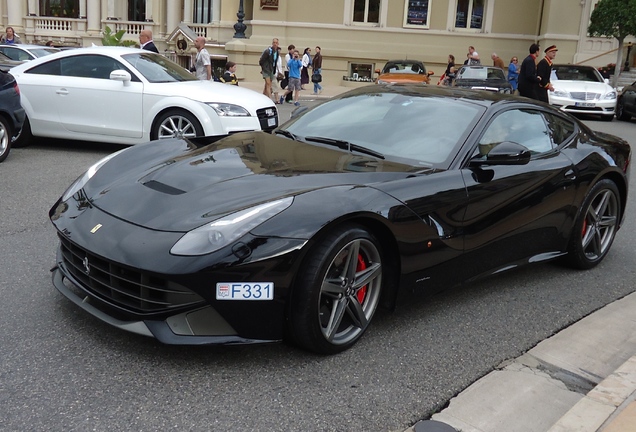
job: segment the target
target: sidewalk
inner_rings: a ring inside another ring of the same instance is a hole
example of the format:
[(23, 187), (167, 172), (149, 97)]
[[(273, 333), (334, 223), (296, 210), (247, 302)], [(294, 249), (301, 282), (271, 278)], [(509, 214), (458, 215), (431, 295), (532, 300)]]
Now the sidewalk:
[[(322, 82), (323, 90), (319, 95), (313, 95), (313, 83), (305, 85), (306, 90), (300, 91), (299, 97), (299, 101), (306, 100), (313, 100), (328, 99), (339, 95), (345, 92), (354, 89), (342, 86), (330, 86), (323, 83)], [(240, 81), (238, 85), (262, 93), (264, 85), (264, 80), (259, 82), (251, 81)]]
[(422, 432), (445, 431), (482, 432), (636, 432), (636, 292), (599, 310), (539, 344), (521, 357), (507, 362), (473, 384), (451, 400), (448, 407), (433, 416), (431, 421), (421, 421), (407, 431)]

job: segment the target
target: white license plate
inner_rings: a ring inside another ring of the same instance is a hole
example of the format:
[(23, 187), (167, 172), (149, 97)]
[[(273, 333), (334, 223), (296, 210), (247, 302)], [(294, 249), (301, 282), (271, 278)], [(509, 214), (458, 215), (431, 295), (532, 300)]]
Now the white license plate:
[(575, 106), (582, 107), (595, 107), (596, 105), (595, 103), (583, 102), (575, 102)]
[(276, 125), (276, 118), (274, 117), (270, 118), (268, 118), (268, 126), (271, 127)]
[(238, 282), (236, 283), (216, 283), (216, 300), (273, 300), (274, 286), (272, 282)]

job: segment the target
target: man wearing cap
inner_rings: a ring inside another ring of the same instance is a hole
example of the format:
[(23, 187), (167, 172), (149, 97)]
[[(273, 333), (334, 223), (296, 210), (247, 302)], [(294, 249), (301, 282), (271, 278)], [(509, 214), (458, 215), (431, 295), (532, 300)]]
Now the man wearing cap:
[(537, 99), (544, 102), (549, 103), (548, 91), (555, 91), (550, 81), (552, 64), (558, 50), (556, 45), (552, 45), (545, 49), (545, 57), (537, 64), (537, 74), (540, 79), (539, 84), (539, 88), (537, 91)]

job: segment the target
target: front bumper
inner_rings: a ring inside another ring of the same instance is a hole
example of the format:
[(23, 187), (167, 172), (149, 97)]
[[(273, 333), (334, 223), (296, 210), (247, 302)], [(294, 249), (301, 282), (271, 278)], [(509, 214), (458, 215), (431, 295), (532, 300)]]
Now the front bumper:
[(616, 99), (602, 100), (578, 100), (567, 98), (563, 98), (550, 95), (550, 104), (566, 112), (576, 114), (589, 114), (609, 116), (615, 115)]

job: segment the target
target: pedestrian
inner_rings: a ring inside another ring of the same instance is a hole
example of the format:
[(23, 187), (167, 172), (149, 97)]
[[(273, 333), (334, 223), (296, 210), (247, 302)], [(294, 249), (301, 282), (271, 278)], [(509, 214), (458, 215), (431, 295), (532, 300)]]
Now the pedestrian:
[(315, 54), (312, 60), (312, 81), (314, 85), (314, 90), (313, 94), (315, 95), (321, 93), (323, 89), (320, 83), (322, 80), (322, 76), (321, 72), (322, 68), (322, 62), (321, 47), (316, 45), (315, 50)]
[(469, 46), (468, 66), (469, 65), (481, 65), (480, 58), (478, 52), (476, 51), (474, 46)]
[(157, 53), (159, 52), (155, 45), (153, 39), (152, 31), (149, 29), (144, 29), (140, 31), (139, 37), (140, 47), (143, 49)]
[(518, 57), (512, 57), (509, 64), (508, 69), (508, 73), (507, 78), (512, 87), (513, 93), (517, 91), (518, 85), (519, 70), (518, 63)]
[(447, 63), (447, 67), (445, 71), (440, 78), (437, 84), (438, 85), (447, 85), (448, 79), (447, 79), (449, 75), (451, 72), (451, 68), (453, 68), (454, 70), (455, 64), (455, 56), (449, 53)]
[(276, 77), (276, 67), (279, 50), (278, 51), (279, 42), (278, 38), (273, 38), (272, 45), (264, 50), (259, 60), (259, 64), (261, 68), (261, 74), (264, 80), (263, 94), (270, 98), (272, 97), (272, 82)]
[[(284, 78), (281, 82), (281, 89), (285, 89), (289, 83), (289, 75), (288, 62), (293, 58), (293, 54), (296, 48), (295, 45), (291, 44), (288, 47), (288, 52), (283, 60), (283, 64)], [(289, 103), (293, 103), (293, 91), (285, 96), (285, 101)]]
[(0, 37), (0, 44), (5, 44), (9, 45), (16, 44), (20, 44), (22, 43), (19, 36), (14, 31), (13, 27), (9, 26), (7, 27), (6, 28), (6, 33)]
[(536, 59), (540, 49), (539, 44), (533, 43), (529, 48), (529, 54), (523, 61), (520, 67), (518, 81), (518, 88), (520, 95), (528, 98), (537, 99), (538, 84), (540, 79), (537, 74), (536, 65)]
[(504, 62), (497, 54), (493, 52), (491, 56), (491, 58), (493, 61), (493, 66), (503, 69), (505, 68)]
[(552, 64), (558, 50), (556, 45), (552, 45), (544, 50), (545, 56), (537, 65), (537, 74), (540, 79), (537, 94), (537, 99), (549, 104), (548, 90), (554, 92), (554, 88), (551, 83)]
[(289, 75), (289, 83), (285, 95), (281, 96), (280, 101), (278, 102), (282, 103), (286, 96), (288, 94), (293, 92), (294, 105), (299, 106), (298, 98), (301, 87), (300, 81), (301, 77), (302, 62), (300, 58), (300, 54), (298, 50), (295, 50), (292, 57), (288, 63)]
[(278, 49), (278, 53), (275, 72), (276, 76), (272, 83), (272, 89), (273, 99), (276, 104), (280, 104), (279, 98), (279, 94), (281, 91), (281, 83), (285, 78), (282, 58), (280, 54), (281, 49), (279, 45)]
[(309, 71), (308, 73), (309, 68), (312, 64), (311, 52), (311, 48), (307, 47), (304, 51), (302, 58), (301, 82), (301, 90), (306, 90), (303, 86), (309, 83)]
[(235, 75), (237, 67), (236, 63), (231, 61), (227, 61), (225, 67), (225, 71), (223, 75), (219, 80), (224, 83), (238, 86), (238, 79)]
[(205, 80), (209, 81), (212, 77), (211, 68), (211, 64), (209, 52), (205, 48), (205, 37), (200, 36), (195, 39), (194, 45), (197, 50), (197, 54), (195, 60), (194, 69), (196, 78), (200, 80)]

